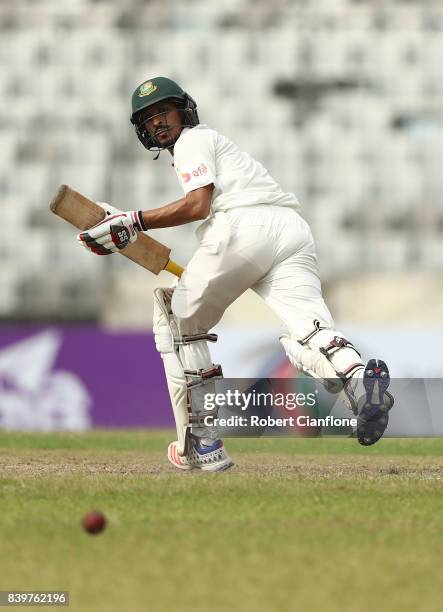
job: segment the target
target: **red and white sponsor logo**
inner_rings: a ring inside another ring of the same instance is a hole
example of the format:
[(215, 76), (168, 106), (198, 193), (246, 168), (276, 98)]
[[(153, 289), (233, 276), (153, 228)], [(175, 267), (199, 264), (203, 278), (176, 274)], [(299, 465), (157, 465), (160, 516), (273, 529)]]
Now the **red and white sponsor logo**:
[(194, 177), (199, 177), (207, 173), (208, 171), (206, 164), (202, 163), (195, 169), (190, 172), (180, 172), (181, 180), (182, 178), (183, 183), (188, 183)]
[(192, 170), (192, 175), (196, 177), (201, 176), (204, 174), (206, 174), (208, 170), (207, 166), (203, 163), (202, 163), (194, 170)]

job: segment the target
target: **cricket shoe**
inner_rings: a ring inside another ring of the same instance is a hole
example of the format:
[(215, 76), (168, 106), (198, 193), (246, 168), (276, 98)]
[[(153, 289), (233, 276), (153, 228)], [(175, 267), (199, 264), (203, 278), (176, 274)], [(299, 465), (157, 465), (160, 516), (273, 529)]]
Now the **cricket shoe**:
[(385, 362), (381, 360), (370, 359), (367, 364), (363, 376), (363, 385), (366, 393), (357, 401), (357, 437), (360, 444), (367, 446), (374, 444), (382, 437), (387, 427), (389, 419), (389, 411), (392, 407), (394, 403), (394, 398), (387, 390), (390, 383), (390, 377), (388, 368)]
[(225, 450), (223, 442), (219, 439), (215, 440), (209, 445), (205, 445), (197, 437), (190, 435), (187, 453), (183, 456), (179, 455), (177, 448), (177, 442), (172, 442), (168, 448), (168, 459), (174, 466), (182, 470), (201, 469), (199, 470), (214, 472), (226, 470), (235, 465)]

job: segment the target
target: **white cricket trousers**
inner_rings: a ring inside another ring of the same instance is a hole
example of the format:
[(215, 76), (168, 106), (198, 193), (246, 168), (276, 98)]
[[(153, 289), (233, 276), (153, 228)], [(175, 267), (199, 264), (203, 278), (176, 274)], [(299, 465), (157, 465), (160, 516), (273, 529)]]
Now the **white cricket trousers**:
[[(313, 320), (318, 320), (323, 327), (334, 329), (333, 320), (322, 296), (314, 242), (309, 225), (293, 208), (265, 205), (241, 207), (217, 213), (198, 228), (197, 235), (201, 242), (186, 268), (174, 291), (172, 299), (172, 311), (177, 320), (181, 335), (188, 335), (205, 333), (218, 323), (226, 309), (244, 292), (250, 288), (261, 296), (287, 327), (291, 337), (301, 339), (313, 330)], [(198, 342), (180, 347), (181, 360), (185, 367), (191, 369), (207, 368), (213, 366), (206, 342)]]

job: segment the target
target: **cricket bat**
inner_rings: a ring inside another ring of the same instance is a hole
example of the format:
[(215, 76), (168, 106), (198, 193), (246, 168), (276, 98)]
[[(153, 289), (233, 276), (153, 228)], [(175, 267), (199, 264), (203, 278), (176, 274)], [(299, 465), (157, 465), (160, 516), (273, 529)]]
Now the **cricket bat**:
[[(95, 202), (87, 198), (66, 185), (62, 185), (49, 206), (52, 212), (73, 225), (78, 229), (84, 231), (89, 229), (104, 219), (106, 215), (105, 210)], [(183, 272), (183, 268), (170, 259), (170, 249), (164, 245), (145, 234), (140, 233), (137, 240), (120, 251), (121, 254), (155, 274), (159, 274), (163, 269), (179, 277)]]

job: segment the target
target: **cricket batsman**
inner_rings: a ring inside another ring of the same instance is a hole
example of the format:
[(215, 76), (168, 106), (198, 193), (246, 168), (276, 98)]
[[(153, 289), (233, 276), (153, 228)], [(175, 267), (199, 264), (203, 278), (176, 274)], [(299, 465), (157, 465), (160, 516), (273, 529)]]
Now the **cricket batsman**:
[(204, 394), (214, 389), (214, 380), (222, 376), (221, 366), (212, 364), (207, 342), (216, 342), (217, 336), (209, 331), (220, 321), (227, 307), (249, 288), (255, 291), (281, 319), (288, 331), (280, 341), (290, 361), (297, 369), (322, 381), (331, 392), (340, 392), (357, 418), (357, 438), (362, 445), (372, 445), (380, 439), (388, 425), (388, 413), (394, 401), (388, 390), (390, 376), (384, 360), (370, 359), (365, 367), (358, 351), (346, 337), (335, 329), (333, 320), (322, 296), (314, 242), (309, 226), (299, 213), (300, 205), (294, 194), (285, 192), (262, 165), (228, 139), (207, 125), (200, 123), (195, 101), (173, 79), (156, 77), (142, 83), (133, 93), (131, 120), (138, 138), (146, 149), (158, 153), (166, 149), (173, 158), (174, 170), (185, 195), (181, 199), (151, 210), (123, 212), (107, 205), (109, 215), (104, 221), (78, 236), (80, 243), (92, 252), (105, 255), (117, 252), (136, 240), (139, 232), (180, 225), (201, 220), (197, 233), (200, 244), (175, 287), (155, 289), (153, 327), (157, 349), (162, 357), (177, 429), (177, 439), (168, 446), (168, 458), (173, 465), (182, 470), (222, 471), (234, 466), (221, 441), (209, 427), (194, 427), (202, 416)]

